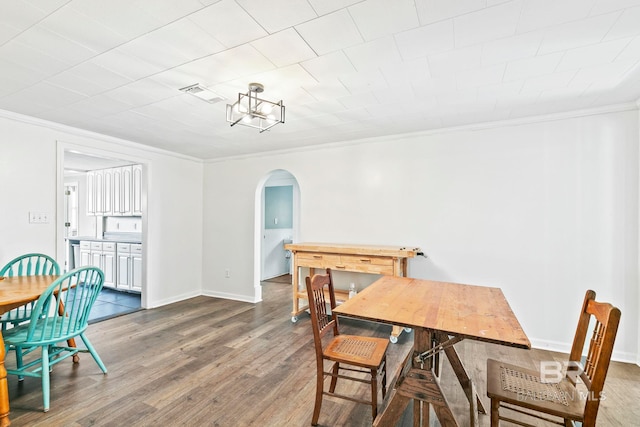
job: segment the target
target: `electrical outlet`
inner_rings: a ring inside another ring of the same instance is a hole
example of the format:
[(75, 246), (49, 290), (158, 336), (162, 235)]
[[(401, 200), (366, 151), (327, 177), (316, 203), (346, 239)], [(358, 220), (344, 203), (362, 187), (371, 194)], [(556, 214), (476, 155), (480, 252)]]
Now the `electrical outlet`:
[(227, 269), (225, 271), (225, 278), (230, 278), (230, 271), (231, 270)]

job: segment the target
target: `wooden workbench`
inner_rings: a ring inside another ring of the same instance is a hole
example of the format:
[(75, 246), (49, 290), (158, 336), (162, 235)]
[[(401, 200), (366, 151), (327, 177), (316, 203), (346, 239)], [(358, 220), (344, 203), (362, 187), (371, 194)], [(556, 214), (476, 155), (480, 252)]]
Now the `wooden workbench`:
[[(299, 267), (308, 267), (310, 276), (315, 274), (315, 268), (324, 269), (329, 268), (336, 271), (343, 271), (376, 274), (390, 276), (407, 277), (407, 260), (420, 253), (420, 248), (415, 248), (395, 246), (357, 245), (325, 243), (291, 243), (283, 245), (285, 249), (292, 252), (293, 272), (292, 277), (293, 305), (291, 322), (297, 322), (299, 314), (308, 309), (308, 301), (306, 290), (300, 283)], [(348, 290), (335, 289), (336, 300), (341, 301), (348, 299)], [(403, 329), (394, 325), (390, 338), (391, 342), (395, 343)], [(300, 300), (307, 300), (307, 305), (301, 305)]]

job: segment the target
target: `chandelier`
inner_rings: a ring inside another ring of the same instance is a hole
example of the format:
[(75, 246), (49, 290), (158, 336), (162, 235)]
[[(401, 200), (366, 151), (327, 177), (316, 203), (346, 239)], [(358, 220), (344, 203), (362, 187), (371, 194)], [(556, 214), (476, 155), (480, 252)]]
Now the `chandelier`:
[(258, 94), (264, 91), (264, 86), (259, 83), (250, 83), (248, 86), (248, 93), (238, 93), (238, 100), (232, 104), (227, 104), (226, 111), (226, 120), (233, 126), (237, 124), (259, 129), (260, 133), (264, 132), (279, 123), (284, 123), (285, 113), (285, 107), (282, 100), (278, 102), (274, 102), (258, 98)]

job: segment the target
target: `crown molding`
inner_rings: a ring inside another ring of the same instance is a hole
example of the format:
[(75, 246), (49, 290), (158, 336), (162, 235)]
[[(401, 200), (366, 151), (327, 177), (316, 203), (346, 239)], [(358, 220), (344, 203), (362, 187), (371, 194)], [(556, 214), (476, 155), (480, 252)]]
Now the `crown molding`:
[(186, 155), (124, 139), (82, 129), (22, 114), (0, 109), (0, 118), (4, 118), (54, 130), (77, 136), (115, 144), (123, 147), (140, 150), (196, 162), (203, 163), (202, 159)]
[(391, 138), (403, 140), (418, 137), (430, 136), (451, 133), (484, 130), (503, 127), (518, 126), (537, 123), (564, 120), (574, 118), (628, 111), (640, 110), (640, 98), (638, 101), (592, 108), (541, 115), (487, 122), (469, 124), (460, 126), (446, 127), (408, 133), (367, 138), (355, 140), (341, 141), (273, 151), (258, 152), (242, 155), (208, 159), (204, 160), (204, 164), (211, 164), (237, 160), (249, 159), (257, 157), (274, 156), (299, 152), (315, 151), (346, 146), (355, 145), (387, 142)]

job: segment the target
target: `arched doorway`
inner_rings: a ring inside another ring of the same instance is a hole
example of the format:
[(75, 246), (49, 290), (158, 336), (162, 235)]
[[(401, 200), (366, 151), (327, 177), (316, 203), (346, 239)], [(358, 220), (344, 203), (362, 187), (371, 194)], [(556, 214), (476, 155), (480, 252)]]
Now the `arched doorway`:
[(296, 179), (288, 170), (273, 170), (260, 180), (256, 191), (255, 216), (254, 271), (255, 301), (262, 301), (261, 281), (290, 273), (290, 260), (282, 244), (288, 241), (295, 241), (298, 235), (299, 223), (300, 190)]

